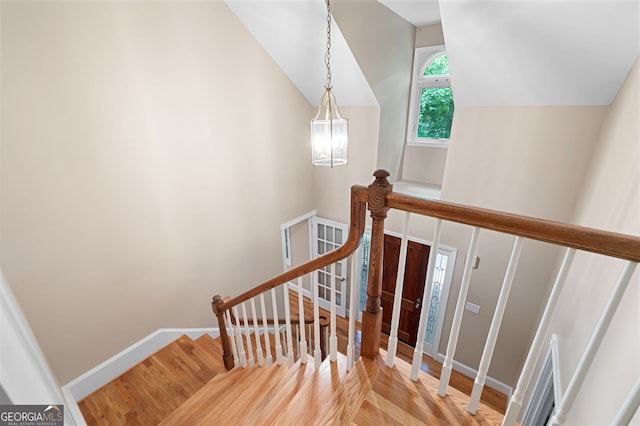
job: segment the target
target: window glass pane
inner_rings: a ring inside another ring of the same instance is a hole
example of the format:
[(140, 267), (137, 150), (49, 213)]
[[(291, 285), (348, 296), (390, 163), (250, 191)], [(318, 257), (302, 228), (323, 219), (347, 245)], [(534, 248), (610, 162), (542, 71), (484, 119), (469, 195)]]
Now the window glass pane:
[(341, 262), (337, 262), (335, 272), (337, 277), (342, 277), (342, 264)]
[(324, 242), (320, 241), (318, 241), (318, 254), (324, 254), (325, 252)]
[(343, 243), (342, 234), (342, 230), (336, 228), (335, 231), (335, 242), (339, 244), (341, 244)]
[(320, 286), (318, 288), (318, 294), (319, 298), (324, 299), (325, 299), (325, 294), (324, 287)]
[(326, 240), (330, 242), (332, 242), (334, 241), (333, 236), (333, 232), (334, 228), (329, 226), (327, 226), (326, 229)]
[(341, 305), (342, 303), (341, 296), (340, 294), (336, 294), (336, 305)]
[(422, 88), (421, 95), (419, 117), (417, 129), (417, 137), (422, 138), (449, 139), (454, 110), (452, 91), (450, 87), (439, 87), (435, 88)]
[(325, 229), (324, 225), (318, 224), (318, 238), (321, 239), (325, 239), (324, 234)]
[(324, 285), (325, 281), (325, 274), (321, 272), (318, 272), (318, 283)]
[(449, 75), (448, 58), (446, 54), (441, 54), (433, 59), (428, 65), (425, 69), (422, 77), (436, 76), (445, 75)]

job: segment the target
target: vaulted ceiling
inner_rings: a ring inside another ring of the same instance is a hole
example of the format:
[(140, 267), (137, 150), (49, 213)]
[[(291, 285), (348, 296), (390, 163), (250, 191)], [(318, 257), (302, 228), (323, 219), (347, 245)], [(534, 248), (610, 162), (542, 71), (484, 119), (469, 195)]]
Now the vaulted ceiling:
[[(429, 25), (441, 21), (450, 62), (451, 79), (457, 106), (562, 105), (605, 105), (611, 102), (640, 52), (640, 0), (417, 0), (378, 0), (383, 4), (415, 26)], [(227, 4), (275, 60), (313, 106), (320, 101), (325, 77), (324, 62), (326, 11), (324, 0), (226, 0)], [(377, 104), (374, 95), (338, 27), (334, 24), (332, 52), (333, 83), (341, 105), (362, 106)], [(357, 0), (333, 0), (344, 2)]]

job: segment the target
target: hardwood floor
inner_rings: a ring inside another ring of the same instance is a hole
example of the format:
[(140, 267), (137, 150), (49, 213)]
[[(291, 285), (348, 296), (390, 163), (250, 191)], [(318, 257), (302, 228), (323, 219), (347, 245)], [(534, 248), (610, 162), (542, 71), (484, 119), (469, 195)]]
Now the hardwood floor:
[(184, 335), (79, 402), (79, 407), (88, 425), (155, 425), (165, 418), (220, 372), (226, 372), (222, 360), (220, 344), (216, 342), (208, 335), (205, 335), (195, 341)]
[[(492, 388), (485, 386), (480, 401), (502, 414), (505, 413), (507, 402), (507, 396), (504, 394)], [(459, 372), (454, 370), (451, 375), (449, 386), (455, 388), (470, 397), (473, 386), (473, 380)], [(343, 318), (337, 317), (336, 326), (336, 331), (338, 339), (338, 350), (345, 354), (348, 340), (348, 318)], [(439, 380), (441, 374), (442, 364), (427, 355), (423, 355), (421, 370)], [(402, 342), (398, 342), (397, 357), (410, 364), (412, 361), (414, 348), (409, 346)], [(381, 348), (387, 351), (388, 345), (388, 335), (383, 333), (381, 336)], [(360, 338), (359, 323), (356, 323), (356, 352), (359, 357), (359, 342)]]
[[(222, 350), (219, 340), (205, 335), (194, 341), (184, 335), (79, 402), (80, 409), (88, 425), (152, 425), (215, 424), (224, 418), (226, 424), (302, 424), (299, 419), (313, 419), (306, 423), (323, 424), (444, 424), (451, 425), (500, 424), (506, 404), (506, 396), (486, 386), (481, 401), (481, 408), (475, 417), (467, 413), (466, 408), (473, 381), (457, 372), (453, 371), (448, 395), (443, 399), (436, 395), (441, 364), (424, 355), (420, 380), (415, 383), (408, 378), (414, 349), (400, 342), (395, 367), (389, 368), (384, 363), (388, 337), (383, 334), (381, 356), (376, 360), (359, 359), (353, 373), (346, 373), (346, 354), (348, 319), (337, 318), (336, 324), (338, 339), (338, 362), (332, 363), (327, 359), (316, 368), (311, 355), (306, 366), (298, 362), (292, 367), (275, 365), (270, 367), (225, 370), (222, 361)], [(359, 329), (356, 336), (356, 352), (359, 352)], [(254, 359), (257, 363), (256, 348), (253, 344)], [(275, 353), (273, 337), (270, 350)]]

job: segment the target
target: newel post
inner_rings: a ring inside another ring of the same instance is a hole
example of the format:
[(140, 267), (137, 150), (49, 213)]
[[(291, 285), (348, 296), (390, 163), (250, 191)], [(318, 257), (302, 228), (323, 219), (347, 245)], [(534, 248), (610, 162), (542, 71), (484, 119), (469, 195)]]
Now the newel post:
[(375, 358), (379, 352), (382, 317), (381, 299), (382, 289), (383, 254), (384, 234), (384, 221), (389, 209), (386, 205), (386, 195), (392, 191), (392, 186), (387, 179), (390, 174), (385, 170), (378, 170), (373, 174), (376, 179), (368, 188), (368, 208), (371, 212), (372, 224), (369, 267), (367, 287), (367, 296), (365, 310), (362, 314), (362, 330), (361, 355), (371, 359)]
[(229, 337), (227, 332), (226, 325), (224, 318), (224, 311), (219, 311), (219, 305), (223, 303), (222, 298), (218, 295), (213, 297), (211, 304), (213, 312), (216, 315), (220, 332), (220, 338), (223, 350), (223, 359), (224, 365), (227, 370), (231, 370), (234, 366), (234, 362), (233, 355), (230, 345)]

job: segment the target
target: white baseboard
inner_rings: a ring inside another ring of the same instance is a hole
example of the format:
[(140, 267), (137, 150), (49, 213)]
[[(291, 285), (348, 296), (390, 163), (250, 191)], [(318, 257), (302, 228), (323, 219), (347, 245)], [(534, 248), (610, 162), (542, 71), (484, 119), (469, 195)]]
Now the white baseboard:
[(136, 364), (142, 361), (168, 344), (185, 334), (192, 339), (196, 339), (204, 334), (208, 334), (215, 338), (220, 335), (218, 328), (202, 328), (192, 329), (160, 329), (147, 336), (104, 362), (71, 381), (62, 387), (62, 392), (66, 402), (65, 411), (72, 417), (76, 424), (81, 425), (86, 424), (78, 407), (77, 402), (122, 374)]
[[(507, 402), (511, 398), (513, 390), (511, 386), (506, 385), (506, 384), (491, 377), (487, 375), (486, 379), (485, 384), (490, 387), (506, 395), (507, 397)], [(478, 371), (468, 366), (457, 361), (453, 360), (452, 368), (457, 371), (474, 380), (478, 372)], [(443, 363), (445, 358), (445, 354), (438, 353), (434, 358), (437, 362)]]

